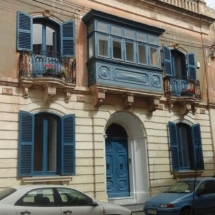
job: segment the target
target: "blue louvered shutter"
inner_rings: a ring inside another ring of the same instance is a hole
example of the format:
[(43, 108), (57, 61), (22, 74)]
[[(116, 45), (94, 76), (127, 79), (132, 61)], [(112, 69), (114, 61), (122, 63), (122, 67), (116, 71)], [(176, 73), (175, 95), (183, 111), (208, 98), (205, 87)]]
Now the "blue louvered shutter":
[(178, 141), (177, 134), (177, 129), (176, 124), (175, 124), (172, 122), (167, 123), (169, 124), (169, 130), (170, 138), (171, 152), (172, 160), (173, 170), (175, 171), (179, 170), (180, 167), (179, 158), (178, 146), (177, 139)]
[(194, 167), (195, 167), (199, 170), (203, 170), (204, 168), (203, 153), (202, 148), (201, 133), (200, 126), (199, 124), (195, 124), (191, 126), (192, 133), (192, 137), (193, 151), (194, 149), (193, 153), (195, 157), (194, 158)]
[(70, 57), (74, 57), (75, 55), (75, 22), (73, 21), (69, 21), (64, 23), (61, 25), (61, 54)]
[(196, 78), (196, 74), (195, 59), (195, 55), (192, 53), (188, 53), (187, 55), (188, 71), (188, 79), (194, 80), (195, 82)]
[(75, 174), (75, 115), (67, 115), (63, 117), (62, 116), (61, 129), (61, 165), (60, 174), (63, 175), (68, 175)]
[(18, 11), (17, 14), (17, 50), (23, 50), (32, 51), (32, 17), (25, 13)]
[(34, 138), (34, 115), (33, 115), (30, 113), (24, 111), (20, 111), (19, 116), (19, 139), (18, 158), (18, 174), (20, 177), (27, 176), (31, 176), (33, 172), (33, 158)]
[(171, 56), (171, 51), (168, 47), (164, 46), (163, 47), (163, 51), (164, 67), (164, 71), (166, 76), (173, 77), (172, 65)]

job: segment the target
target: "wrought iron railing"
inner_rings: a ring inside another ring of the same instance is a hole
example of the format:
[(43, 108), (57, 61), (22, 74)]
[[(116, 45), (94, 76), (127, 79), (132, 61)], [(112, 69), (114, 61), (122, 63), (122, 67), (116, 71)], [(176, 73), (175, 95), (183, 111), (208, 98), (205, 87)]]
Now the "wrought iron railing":
[(47, 77), (63, 78), (66, 82), (71, 83), (76, 83), (76, 60), (59, 54), (60, 53), (54, 52), (45, 52), (42, 54), (37, 54), (34, 52), (30, 52), (24, 50), (20, 52), (19, 71), (19, 77), (26, 78), (34, 78), (46, 76)]
[(167, 77), (165, 77), (164, 80), (164, 90), (165, 96), (171, 96), (180, 97), (184, 96), (189, 97), (193, 97), (197, 99), (201, 99), (200, 84), (199, 80), (195, 81), (187, 79), (179, 79)]

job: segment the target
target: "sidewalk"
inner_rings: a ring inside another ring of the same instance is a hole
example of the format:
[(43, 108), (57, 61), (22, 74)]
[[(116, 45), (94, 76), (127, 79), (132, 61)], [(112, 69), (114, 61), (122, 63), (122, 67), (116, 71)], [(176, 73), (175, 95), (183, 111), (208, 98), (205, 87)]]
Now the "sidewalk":
[(144, 215), (146, 214), (142, 211), (144, 210), (135, 210), (137, 211), (132, 211), (132, 215)]

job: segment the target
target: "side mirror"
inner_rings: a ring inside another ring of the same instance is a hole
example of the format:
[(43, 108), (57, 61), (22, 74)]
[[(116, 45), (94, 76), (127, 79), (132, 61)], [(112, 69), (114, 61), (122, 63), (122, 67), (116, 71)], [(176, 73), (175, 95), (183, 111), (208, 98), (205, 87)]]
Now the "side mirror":
[(92, 201), (92, 206), (98, 206), (98, 204), (93, 198)]

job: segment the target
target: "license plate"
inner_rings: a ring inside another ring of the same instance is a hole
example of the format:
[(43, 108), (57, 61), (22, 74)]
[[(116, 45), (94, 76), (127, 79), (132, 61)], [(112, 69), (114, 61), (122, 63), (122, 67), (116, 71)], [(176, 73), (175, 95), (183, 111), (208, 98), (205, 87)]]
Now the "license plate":
[(148, 214), (152, 214), (156, 215), (157, 214), (157, 210), (153, 210), (149, 209), (147, 212)]

